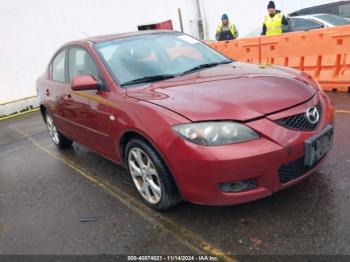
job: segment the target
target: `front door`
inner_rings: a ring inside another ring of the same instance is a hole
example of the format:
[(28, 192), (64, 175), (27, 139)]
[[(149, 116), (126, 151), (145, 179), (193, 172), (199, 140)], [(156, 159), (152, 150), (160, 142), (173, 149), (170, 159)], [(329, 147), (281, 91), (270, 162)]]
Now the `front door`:
[[(107, 157), (112, 158), (111, 152), (115, 151), (112, 144), (112, 139), (110, 135), (110, 118), (109, 114), (110, 108), (107, 106), (98, 106), (98, 101), (103, 99), (100, 95), (108, 95), (108, 92), (99, 90), (79, 91), (73, 91), (69, 90), (66, 101), (67, 107), (69, 106), (73, 112), (71, 120), (75, 125), (76, 136), (80, 137), (83, 143)], [(70, 82), (75, 77), (81, 75), (91, 75), (100, 82), (103, 83), (102, 78), (96, 65), (88, 51), (81, 47), (70, 47), (69, 52), (68, 74)]]

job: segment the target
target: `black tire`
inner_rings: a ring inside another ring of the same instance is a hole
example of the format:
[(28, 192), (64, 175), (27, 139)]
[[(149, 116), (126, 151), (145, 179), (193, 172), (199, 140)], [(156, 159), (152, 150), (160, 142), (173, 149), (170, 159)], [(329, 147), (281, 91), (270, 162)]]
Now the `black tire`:
[[(160, 199), (158, 203), (154, 204), (146, 200), (138, 190), (138, 192), (145, 204), (154, 209), (160, 211), (165, 211), (171, 209), (181, 201), (181, 197), (175, 182), (167, 167), (162, 159), (157, 152), (153, 147), (143, 140), (139, 138), (134, 138), (127, 143), (125, 151), (125, 161), (129, 175), (131, 176), (128, 158), (130, 150), (137, 148), (142, 150), (153, 163), (154, 167), (157, 171), (161, 189), (161, 195)], [(137, 189), (136, 184), (135, 187)]]
[[(60, 149), (65, 149), (71, 147), (73, 141), (66, 137), (58, 131), (54, 123), (52, 116), (46, 111), (45, 114), (45, 121), (50, 134), (50, 136), (54, 144)], [(50, 128), (54, 128), (57, 133), (57, 137), (54, 138), (54, 136), (50, 130)], [(50, 121), (52, 121), (52, 127), (48, 126), (50, 125)]]

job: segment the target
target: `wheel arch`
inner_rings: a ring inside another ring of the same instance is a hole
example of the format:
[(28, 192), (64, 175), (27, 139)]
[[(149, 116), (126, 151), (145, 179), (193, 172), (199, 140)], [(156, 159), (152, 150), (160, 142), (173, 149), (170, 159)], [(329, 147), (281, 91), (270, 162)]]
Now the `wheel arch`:
[(131, 140), (135, 138), (138, 138), (144, 141), (145, 142), (155, 150), (163, 160), (165, 162), (163, 155), (161, 153), (155, 145), (150, 138), (141, 132), (137, 130), (129, 129), (130, 130), (126, 130), (121, 136), (119, 142), (119, 151), (121, 160), (123, 164), (124, 165), (125, 165), (125, 161), (126, 155), (125, 157), (126, 152), (125, 151), (127, 143)]
[(46, 108), (42, 103), (40, 106), (40, 111), (44, 121), (46, 124), (46, 118), (45, 117), (47, 109)]
[(169, 172), (182, 199), (183, 199), (183, 195), (179, 186), (178, 180), (177, 180), (163, 155), (149, 138), (145, 135), (140, 132), (133, 130), (128, 130), (123, 133), (123, 134), (120, 139), (119, 144), (119, 148), (120, 156), (122, 164), (126, 167), (126, 154), (125, 150), (127, 145), (129, 141), (136, 138), (140, 139), (153, 148), (158, 155), (159, 155), (161, 159), (164, 163)]

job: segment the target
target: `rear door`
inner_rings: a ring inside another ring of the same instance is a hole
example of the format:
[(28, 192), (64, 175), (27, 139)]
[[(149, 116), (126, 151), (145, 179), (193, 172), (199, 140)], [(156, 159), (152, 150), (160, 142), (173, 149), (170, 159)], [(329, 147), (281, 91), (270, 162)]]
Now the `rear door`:
[(65, 91), (69, 86), (67, 75), (67, 49), (62, 49), (55, 55), (50, 64), (50, 74), (48, 82), (45, 92), (46, 98), (46, 103), (49, 111), (52, 115), (55, 123), (59, 131), (66, 135), (72, 137), (72, 133), (70, 132), (70, 128), (65, 121), (65, 117), (64, 100), (63, 101)]

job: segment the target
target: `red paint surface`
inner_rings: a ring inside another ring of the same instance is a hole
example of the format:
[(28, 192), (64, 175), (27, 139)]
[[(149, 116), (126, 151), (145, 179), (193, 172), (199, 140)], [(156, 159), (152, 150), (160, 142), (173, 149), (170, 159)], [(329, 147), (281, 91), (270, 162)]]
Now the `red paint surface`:
[[(302, 180), (312, 172), (286, 185), (281, 185), (277, 173), (280, 166), (304, 156), (304, 141), (320, 132), (331, 122), (334, 108), (330, 101), (323, 92), (319, 90), (315, 83), (301, 72), (280, 67), (260, 68), (256, 65), (235, 62), (173, 79), (128, 89), (121, 88), (115, 83), (95, 52), (90, 41), (77, 41), (66, 45), (78, 45), (84, 47), (94, 59), (107, 86), (105, 91), (81, 91), (85, 96), (74, 94), (69, 84), (50, 81), (49, 69), (36, 83), (41, 102), (53, 116), (59, 131), (68, 137), (87, 146), (117, 163), (123, 163), (120, 147), (120, 142), (123, 135), (131, 131), (139, 134), (151, 143), (163, 158), (172, 174), (184, 199), (191, 202), (214, 205), (236, 204), (262, 198)], [(230, 120), (242, 122), (253, 129), (262, 137), (258, 140), (239, 144), (209, 147), (196, 145), (186, 141), (173, 132), (172, 125), (204, 120)], [(291, 130), (276, 124), (273, 120), (303, 112), (310, 106), (315, 105), (316, 97), (320, 98), (325, 112), (316, 130), (309, 132)], [(252, 178), (257, 179), (258, 188), (240, 193), (224, 193), (218, 188), (219, 183), (238, 181)], [(117, 36), (107, 36), (102, 38), (92, 38), (92, 41), (114, 40)]]

